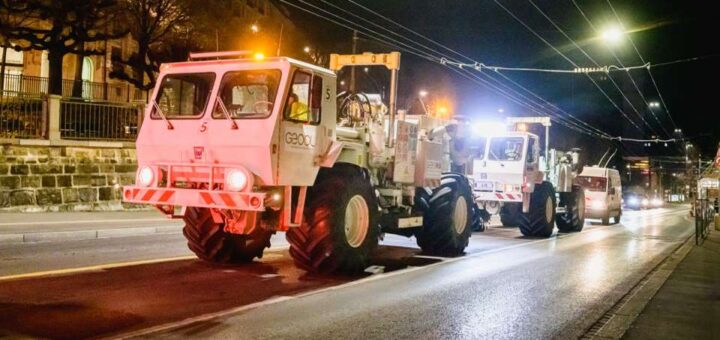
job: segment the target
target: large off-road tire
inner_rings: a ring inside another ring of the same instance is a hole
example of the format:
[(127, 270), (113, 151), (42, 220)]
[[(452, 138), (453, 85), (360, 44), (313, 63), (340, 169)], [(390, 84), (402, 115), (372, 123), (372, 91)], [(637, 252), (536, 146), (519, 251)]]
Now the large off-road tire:
[(216, 222), (210, 209), (206, 208), (188, 207), (183, 218), (185, 225), (183, 229), (183, 233), (187, 240), (189, 249), (195, 253), (200, 259), (210, 262), (227, 264), (251, 262), (255, 258), (262, 258), (264, 249), (270, 246), (270, 239), (272, 232), (259, 228), (249, 235), (238, 235), (229, 233), (224, 230), (225, 222)]
[(301, 226), (290, 228), (286, 234), (290, 247), (289, 252), (297, 266), (307, 271), (319, 273), (345, 273), (350, 274), (360, 272), (368, 266), (370, 252), (377, 246), (379, 235), (379, 226), (377, 221), (378, 211), (376, 200), (370, 180), (364, 172), (353, 166), (340, 164), (331, 169), (321, 169), (314, 185), (308, 191), (304, 214), (304, 220)]
[(583, 230), (585, 219), (585, 198), (583, 189), (578, 186), (573, 186), (571, 192), (567, 193), (560, 193), (561, 199), (561, 204), (565, 204), (565, 213), (556, 213), (556, 221), (559, 231), (567, 233), (572, 232), (579, 232)]
[(522, 212), (522, 203), (505, 203), (500, 209), (499, 213), (502, 225), (509, 227), (514, 227), (518, 226), (519, 222), (519, 216)]
[(524, 236), (539, 237), (550, 237), (553, 232), (555, 221), (556, 200), (553, 186), (548, 182), (544, 182), (535, 187), (535, 191), (531, 194), (529, 212), (519, 214), (519, 229)]
[(485, 231), (487, 227), (487, 223), (490, 218), (490, 214), (486, 211), (480, 208), (477, 203), (472, 203), (473, 217), (471, 225), (471, 230), (474, 232), (481, 232)]
[(418, 245), (425, 254), (441, 256), (455, 256), (462, 255), (469, 242), (474, 215), (472, 189), (465, 176), (453, 173), (447, 173), (442, 176), (441, 185), (433, 190), (429, 202), (429, 207), (424, 213), (422, 229), (416, 235)]
[(614, 219), (615, 224), (619, 224), (621, 221), (622, 214), (622, 210), (621, 208), (618, 212), (618, 214)]

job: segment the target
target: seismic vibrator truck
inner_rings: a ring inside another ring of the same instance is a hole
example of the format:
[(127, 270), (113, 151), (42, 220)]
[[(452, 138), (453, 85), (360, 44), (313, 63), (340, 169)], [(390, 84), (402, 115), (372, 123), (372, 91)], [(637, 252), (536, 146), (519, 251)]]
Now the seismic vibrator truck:
[[(424, 116), (407, 119), (396, 116), (396, 98), (400, 53), (343, 55), (331, 55), (330, 70), (285, 57), (265, 58), (242, 52), (218, 52), (214, 53), (193, 53), (188, 61), (162, 65), (156, 86), (151, 95), (137, 142), (138, 167), (135, 185), (123, 187), (124, 202), (153, 205), (170, 217), (183, 219), (189, 248), (201, 259), (221, 263), (247, 262), (262, 256), (275, 232), (283, 230), (290, 245), (289, 253), (300, 268), (316, 272), (357, 272), (367, 267), (370, 253), (384, 232), (416, 237), (418, 245), (426, 255), (460, 256), (468, 244), (475, 212), (471, 184), (463, 174), (449, 172), (452, 157), (448, 153), (449, 134), (437, 131), (457, 131), (456, 125)], [(336, 71), (346, 66), (375, 66), (387, 68), (391, 73), (389, 108), (375, 95), (336, 93)]]
[[(575, 232), (583, 230), (585, 215), (585, 199), (583, 189), (574, 183), (577, 173), (578, 151), (562, 152), (548, 148), (550, 119), (546, 117), (510, 117), (507, 123), (524, 128), (509, 132), (498, 131), (473, 138), (473, 163), (474, 193), (480, 207), (488, 213), (499, 213), (503, 226), (518, 226), (523, 236), (548, 237), (552, 235), (556, 223), (561, 232)], [(527, 131), (528, 124), (541, 124), (545, 126), (545, 156), (541, 155), (540, 141), (538, 136)]]

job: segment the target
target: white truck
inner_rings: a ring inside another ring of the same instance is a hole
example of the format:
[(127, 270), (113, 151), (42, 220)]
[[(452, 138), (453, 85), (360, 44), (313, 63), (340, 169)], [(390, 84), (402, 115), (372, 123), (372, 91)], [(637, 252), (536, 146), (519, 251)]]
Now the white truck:
[[(449, 123), (421, 117), (416, 123), (397, 119), (395, 105), (400, 57), (398, 52), (386, 54), (331, 55), (331, 70), (288, 58), (261, 58), (243, 51), (192, 54), (190, 61), (162, 65), (137, 141), (138, 169), (135, 185), (123, 187), (123, 200), (127, 202), (152, 205), (171, 217), (183, 219), (189, 248), (200, 258), (210, 262), (231, 263), (248, 262), (263, 255), (273, 233), (283, 230), (290, 245), (290, 254), (299, 267), (316, 272), (357, 272), (368, 266), (369, 255), (384, 232), (415, 236), (420, 247), (427, 255), (460, 256), (468, 244), (474, 212), (471, 186), (464, 175), (445, 171), (450, 168), (443, 138), (427, 138), (428, 132)], [(354, 94), (336, 102), (336, 71), (346, 66), (380, 66), (391, 70), (390, 108), (369, 96)]]
[(592, 166), (591, 167), (585, 166), (575, 182), (583, 188), (586, 200), (586, 218), (602, 219), (602, 224), (607, 225), (610, 223), (610, 218), (613, 218), (615, 223), (619, 223), (622, 215), (622, 190), (621, 179), (618, 170), (614, 169)]
[(573, 184), (578, 157), (577, 151), (563, 152), (548, 149), (548, 129), (551, 123), (549, 118), (542, 117), (510, 118), (510, 124), (529, 124), (538, 123), (546, 126), (545, 147), (545, 157), (541, 156), (539, 136), (526, 131), (496, 132), (481, 138), (476, 137), (473, 165), (474, 192), (475, 198), (481, 209), (491, 212), (498, 211), (504, 226), (518, 226), (523, 235), (537, 237), (548, 237), (552, 235), (556, 223), (561, 232), (575, 232), (583, 230), (585, 215), (585, 202), (584, 191), (578, 186)]

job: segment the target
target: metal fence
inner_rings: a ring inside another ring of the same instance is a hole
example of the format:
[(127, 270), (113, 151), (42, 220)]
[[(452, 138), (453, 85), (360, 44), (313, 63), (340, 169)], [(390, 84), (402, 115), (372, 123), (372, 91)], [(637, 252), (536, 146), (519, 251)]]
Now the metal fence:
[(47, 102), (44, 97), (34, 96), (20, 96), (8, 97), (0, 96), (0, 138), (43, 138), (47, 136)]
[(103, 104), (69, 100), (61, 100), (60, 105), (60, 135), (62, 139), (85, 140), (102, 140), (135, 141), (142, 119), (141, 110), (138, 106), (111, 104)]
[[(136, 89), (129, 84), (121, 83), (110, 83), (83, 81), (79, 81), (64, 79), (62, 82), (62, 96), (67, 97), (80, 98), (88, 100), (118, 102), (144, 101), (146, 97), (145, 91)], [(2, 96), (13, 97), (28, 95), (44, 95), (48, 94), (48, 78), (13, 74), (6, 74), (3, 83)]]
[(717, 202), (713, 200), (704, 199), (696, 199), (694, 205), (695, 224), (696, 230), (695, 237), (696, 245), (702, 244), (709, 234), (710, 226), (713, 222), (716, 211), (716, 206)]

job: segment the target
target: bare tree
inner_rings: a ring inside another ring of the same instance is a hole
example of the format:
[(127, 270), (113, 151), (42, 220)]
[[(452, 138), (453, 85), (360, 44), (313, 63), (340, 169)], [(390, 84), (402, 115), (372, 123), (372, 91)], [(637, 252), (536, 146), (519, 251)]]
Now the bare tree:
[[(176, 0), (124, 0), (119, 4), (127, 18), (126, 24), (132, 37), (138, 44), (138, 49), (127, 58), (120, 56), (113, 56), (113, 63), (121, 67), (114, 66), (110, 76), (130, 83), (141, 89), (148, 90), (154, 86), (161, 62), (173, 57), (181, 39), (183, 34), (187, 32), (188, 15), (183, 2)], [(127, 72), (125, 68), (130, 68), (131, 72)]]
[(18, 51), (39, 50), (48, 50), (49, 71), (48, 90), (49, 94), (62, 94), (62, 81), (63, 59), (66, 54), (73, 53), (83, 55), (103, 53), (95, 49), (86, 49), (87, 43), (112, 39), (122, 36), (122, 32), (108, 33), (108, 21), (112, 19), (117, 0), (0, 0), (0, 35), (8, 42), (13, 44), (13, 48)]

